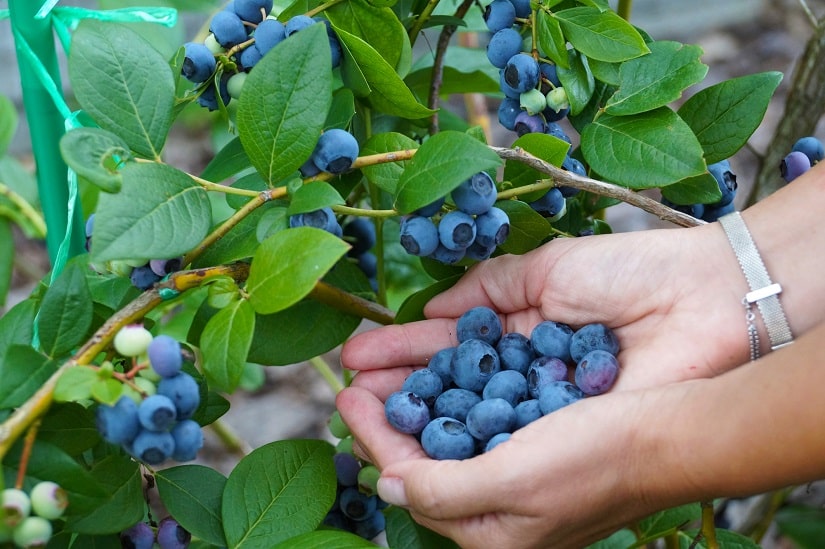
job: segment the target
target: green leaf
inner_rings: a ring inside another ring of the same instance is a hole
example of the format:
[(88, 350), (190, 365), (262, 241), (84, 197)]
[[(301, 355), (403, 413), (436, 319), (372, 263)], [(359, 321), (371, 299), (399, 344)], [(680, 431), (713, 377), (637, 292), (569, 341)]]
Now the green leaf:
[(83, 261), (70, 261), (45, 294), (38, 317), (37, 322), (42, 350), (51, 357), (58, 357), (67, 353), (80, 342), (87, 333), (91, 324), (93, 313), (92, 297), (86, 282), (85, 268)]
[(201, 348), (204, 356), (203, 367), (209, 386), (221, 391), (231, 393), (238, 386), (252, 339), (256, 315), (248, 301), (242, 299), (234, 302), (222, 309), (207, 322), (201, 337)]
[(540, 10), (536, 12), (538, 48), (557, 65), (564, 68), (569, 68), (568, 55), (566, 44), (567, 42), (562, 31), (560, 23), (558, 19), (554, 18), (544, 10)]
[(56, 369), (56, 364), (30, 346), (20, 345), (11, 345), (0, 359), (0, 405), (0, 409), (16, 408), (22, 404), (37, 391)]
[(328, 9), (324, 10), (324, 14), (337, 30), (343, 30), (371, 45), (376, 51), (380, 52), (387, 64), (394, 69), (398, 68), (402, 52), (408, 39), (406, 30), (392, 10), (388, 7), (380, 8), (372, 6), (363, 0), (350, 0), (346, 2), (337, 3)]
[(236, 137), (230, 141), (219, 150), (203, 170), (200, 177), (209, 181), (216, 182), (221, 182), (249, 168), (251, 163), (242, 145), (240, 137)]
[(193, 418), (201, 425), (209, 425), (227, 413), (230, 407), (229, 401), (221, 395), (213, 391), (209, 391), (207, 394), (206, 402), (201, 405)]
[(221, 522), (221, 502), (227, 479), (221, 474), (212, 468), (200, 465), (181, 465), (157, 471), (155, 477), (159, 494), (165, 507), (186, 530), (196, 537), (218, 546), (226, 545)]
[(282, 541), (316, 529), (332, 505), (335, 496), (336, 480), (332, 457), (335, 449), (328, 443), (318, 440), (290, 440), (272, 442), (256, 449), (240, 461), (228, 478), (222, 498), (222, 516), (226, 541), (229, 548), (270, 548)]
[[(362, 171), (369, 181), (390, 194), (395, 194), (398, 182), (410, 162), (405, 160), (378, 164), (363, 167)], [(403, 150), (414, 150), (419, 147), (418, 143), (412, 139), (402, 134), (393, 132), (386, 132), (373, 135), (361, 148), (362, 155), (371, 155)]]
[[(500, 93), (499, 75), (498, 70), (490, 64), (484, 49), (455, 46), (451, 46), (446, 50), (443, 60), (443, 71), (441, 75), (441, 84), (439, 92), (442, 97), (460, 93)], [(404, 80), (413, 92), (424, 98), (429, 95), (432, 84), (434, 56), (423, 56), (416, 62), (411, 72)]]
[(601, 61), (594, 59), (588, 59), (588, 65), (595, 79), (598, 81), (615, 86), (619, 84), (619, 74), (622, 63), (610, 63)]
[(665, 186), (687, 178), (699, 175), (706, 171), (701, 148), (694, 134), (679, 116), (667, 107), (662, 107), (656, 110), (636, 115), (617, 117), (605, 114), (586, 127), (582, 134), (581, 149), (587, 162), (593, 170), (614, 183), (635, 189)]
[(340, 88), (333, 93), (332, 100), (332, 104), (324, 124), (324, 131), (334, 128), (347, 128), (356, 113), (355, 106), (355, 101), (353, 92), (347, 88)]
[(259, 62), (244, 83), (244, 91), (239, 100), (237, 123), (241, 142), (252, 164), (268, 183), (274, 184), (296, 171), (311, 154), (323, 127), (332, 99), (332, 79), (329, 67), (330, 52), (324, 24), (317, 23), (281, 42)]
[(4, 95), (0, 95), (0, 156), (4, 155), (13, 138), (17, 128), (18, 122), (18, 118), (17, 109), (13, 102)]
[(85, 400), (90, 398), (92, 394), (92, 387), (99, 379), (97, 370), (89, 366), (81, 365), (76, 365), (63, 370), (58, 379), (54, 392), (54, 400), (58, 402), (64, 402)]
[[(721, 529), (716, 529), (716, 534), (718, 546), (727, 549), (760, 549), (761, 546), (750, 538), (732, 531)], [(680, 549), (708, 549), (707, 539), (703, 537), (696, 542), (699, 532), (696, 530), (680, 531), (677, 532)]]
[(743, 146), (761, 123), (773, 94), (782, 79), (782, 73), (771, 71), (730, 79), (701, 90), (686, 101), (678, 110), (679, 115), (694, 132), (705, 152), (706, 163), (711, 164), (729, 158)]
[(247, 215), (222, 238), (207, 248), (193, 263), (193, 268), (199, 268), (228, 263), (253, 256), (259, 244), (256, 232), (258, 224), (265, 215), (274, 209), (265, 205), (254, 210)]
[(484, 144), (466, 134), (453, 131), (442, 131), (426, 140), (409, 162), (398, 183), (394, 207), (401, 213), (409, 213), (446, 195), (464, 181), (476, 173), (483, 171), (496, 170), (502, 163), (497, 154)]
[[(14, 263), (15, 246), (10, 245), (0, 246), (0, 308), (4, 305), (11, 286), (11, 282)], [(13, 242), (13, 235), (11, 225), (9, 221), (0, 217), (0, 242), (10, 243)]]
[[(522, 149), (534, 156), (557, 166), (561, 166), (571, 146), (562, 140), (543, 133), (531, 132), (520, 137), (513, 143), (512, 147)], [(505, 163), (504, 172), (504, 180), (509, 182), (511, 187), (520, 187), (533, 184), (540, 180), (551, 177), (531, 168), (524, 163), (509, 159)], [(528, 201), (536, 199), (543, 195), (545, 191), (531, 193), (527, 198), (519, 197), (523, 200)]]
[(650, 52), (643, 38), (633, 26), (612, 11), (602, 11), (597, 8), (589, 7), (575, 7), (556, 12), (552, 15), (557, 18), (568, 41), (573, 45), (574, 49), (591, 58), (609, 62), (619, 62), (638, 57)]
[(94, 400), (103, 404), (109, 405), (113, 405), (123, 396), (125, 387), (122, 382), (114, 379), (99, 379), (91, 385), (91, 395)]
[(72, 130), (63, 135), (60, 141), (60, 151), (63, 158), (69, 167), (105, 192), (116, 193), (121, 189), (122, 178), (118, 170), (124, 162), (131, 159), (131, 155), (128, 144), (116, 134), (100, 128), (89, 128), (81, 127)]
[(87, 284), (89, 288), (94, 302), (105, 306), (113, 310), (117, 310), (122, 308), (140, 294), (140, 290), (135, 287), (128, 278), (114, 275), (101, 275), (90, 269), (86, 272)]
[(75, 403), (55, 403), (44, 418), (38, 431), (38, 439), (55, 445), (72, 456), (77, 456), (101, 442), (101, 438), (96, 426), (96, 420), (93, 408), (88, 408), (83, 405)]
[(587, 58), (580, 53), (574, 50), (568, 50), (568, 60), (569, 68), (558, 67), (557, 72), (558, 77), (567, 94), (570, 105), (570, 115), (576, 115), (583, 111), (592, 97), (595, 90), (595, 80), (588, 66)]
[(698, 203), (709, 204), (716, 202), (721, 199), (721, 193), (718, 183), (708, 171), (707, 173), (682, 180), (662, 188), (661, 191), (663, 196), (675, 204), (681, 204), (685, 205)]
[(388, 545), (394, 549), (428, 549), (433, 548), (446, 549), (459, 548), (454, 542), (416, 523), (405, 509), (395, 506), (391, 506), (384, 510), (386, 521), (386, 532)]
[(623, 529), (616, 532), (608, 537), (588, 546), (587, 549), (626, 549), (633, 546), (637, 539), (633, 532), (627, 529)]
[(368, 547), (373, 548), (377, 546), (373, 543), (352, 533), (336, 530), (321, 530), (299, 535), (273, 547), (273, 549), (357, 549)]
[(13, 345), (30, 345), (32, 341), (34, 320), (37, 312), (38, 302), (33, 298), (29, 298), (17, 304), (0, 317), (0, 359), (2, 359), (8, 349)]
[(322, 230), (308, 227), (299, 227), (278, 232), (265, 240), (258, 249), (251, 264), (247, 285), (249, 301), (258, 314), (271, 314), (282, 310), (296, 303), (310, 292), (318, 281), (350, 247), (342, 240)]
[(410, 90), (396, 72), (394, 68), (369, 44), (360, 38), (341, 29), (334, 28), (341, 42), (351, 54), (352, 58), (345, 56), (342, 60), (342, 67), (349, 64), (354, 60), (357, 64), (364, 79), (370, 90), (368, 98), (373, 107), (377, 110), (387, 114), (409, 119), (417, 119), (432, 115), (434, 112), (418, 102)]
[(133, 151), (140, 156), (159, 159), (171, 124), (175, 89), (174, 77), (167, 61), (149, 42), (127, 26), (90, 19), (83, 19), (72, 36), (72, 46), (69, 58), (69, 73), (75, 97), (82, 107), (102, 128), (121, 136)]
[(131, 163), (122, 169), (123, 185), (118, 194), (101, 194), (98, 210), (95, 219), (92, 242), (92, 260), (97, 261), (120, 259), (148, 260), (152, 259), (173, 258), (184, 254), (199, 244), (208, 233), (211, 223), (211, 207), (206, 191), (184, 173), (165, 164), (147, 163)]
[(507, 253), (522, 255), (539, 246), (551, 231), (550, 223), (527, 204), (519, 200), (506, 200), (497, 202), (496, 206), (505, 211), (510, 219), (510, 232), (505, 242), (498, 247)]
[(288, 215), (293, 215), (317, 210), (328, 206), (345, 204), (345, 201), (334, 187), (325, 181), (315, 181), (303, 185), (292, 195), (290, 204), (287, 211)]
[(258, 242), (262, 242), (272, 235), (279, 231), (289, 228), (289, 217), (287, 213), (287, 208), (277, 206), (269, 209), (260, 217), (255, 232)]
[(427, 287), (414, 293), (407, 297), (399, 308), (395, 318), (395, 324), (401, 324), (426, 319), (423, 313), (424, 306), (435, 296), (450, 288), (463, 276), (459, 274), (439, 280)]
[(618, 89), (605, 104), (605, 111), (612, 115), (628, 115), (655, 109), (678, 99), (686, 88), (701, 81), (707, 73), (708, 67), (699, 60), (703, 52), (698, 46), (686, 45), (672, 41), (657, 41), (650, 44), (651, 54), (625, 62), (620, 67)]
[(779, 509), (775, 516), (775, 523), (782, 534), (794, 542), (795, 546), (799, 549), (818, 549), (825, 538), (825, 510), (796, 504), (789, 504)]
[(676, 528), (684, 526), (688, 523), (701, 518), (701, 508), (699, 504), (693, 503), (669, 509), (652, 514), (639, 522), (639, 529), (642, 538), (657, 538), (662, 536)]

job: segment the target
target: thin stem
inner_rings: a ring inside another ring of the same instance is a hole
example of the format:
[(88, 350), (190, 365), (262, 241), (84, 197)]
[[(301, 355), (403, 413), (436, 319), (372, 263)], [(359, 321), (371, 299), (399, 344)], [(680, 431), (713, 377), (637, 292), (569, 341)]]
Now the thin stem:
[(814, 28), (818, 27), (819, 22), (808, 5), (806, 0), (798, 0), (800, 5), (804, 12), (806, 16), (811, 23)]
[[(234, 188), (230, 186), (212, 182), (187, 172), (183, 172), (189, 177), (203, 187), (207, 191), (219, 192), (229, 194), (253, 197), (258, 195), (259, 191), (244, 189)], [(139, 163), (157, 163), (157, 161), (137, 158), (136, 157), (135, 161)]]
[(232, 453), (240, 456), (244, 456), (250, 453), (252, 449), (248, 442), (241, 437), (224, 421), (220, 417), (208, 426), (218, 438), (225, 449)]
[(665, 549), (678, 549), (680, 546), (680, 542), (678, 532), (671, 532), (664, 537)]
[(377, 322), (384, 325), (393, 324), (395, 316), (393, 312), (379, 304), (373, 302), (349, 293), (329, 284), (319, 281), (310, 293), (309, 297), (344, 312)]
[(411, 47), (415, 45), (416, 39), (421, 32), (424, 26), (429, 19), (436, 7), (438, 6), (439, 0), (430, 0), (419, 15), (409, 32), (409, 36)]
[(342, 2), (344, 0), (329, 0), (323, 3), (315, 8), (305, 13), (306, 16), (312, 17), (337, 4)]
[[(353, 170), (369, 166), (393, 162), (403, 161), (411, 159), (418, 149), (406, 149), (404, 150), (394, 151), (363, 156), (356, 158), (350, 169)], [(338, 175), (326, 172), (321, 172), (313, 176), (303, 179), (304, 184), (310, 183), (316, 181), (330, 181)]]
[(750, 536), (755, 542), (760, 543), (762, 539), (773, 522), (776, 513), (785, 501), (791, 490), (792, 489), (783, 489), (772, 492), (769, 496), (769, 504), (767, 510), (755, 526)]
[(38, 418), (31, 426), (30, 426), (26, 435), (19, 465), (15, 484), (15, 488), (19, 490), (23, 488), (27, 467), (31, 456), (33, 447), (41, 422)]
[(42, 239), (46, 234), (46, 224), (42, 216), (24, 199), (18, 194), (6, 185), (0, 182), (0, 194), (8, 199), (11, 203), (17, 207), (22, 215), (29, 221), (31, 225), (36, 231), (35, 237)]
[(702, 517), (701, 528), (701, 532), (706, 542), (708, 549), (719, 549), (719, 544), (716, 535), (713, 501), (708, 502), (701, 502)]
[(310, 359), (309, 362), (327, 383), (336, 394), (343, 390), (344, 386), (342, 382), (334, 372), (326, 361), (321, 356), (317, 356)]
[(378, 210), (358, 208), (342, 205), (334, 205), (331, 207), (334, 212), (344, 215), (352, 215), (364, 217), (379, 218), (385, 218), (397, 216), (400, 214), (395, 210)]
[(617, 14), (625, 20), (629, 22), (630, 18), (632, 9), (632, 0), (619, 0), (617, 8)]

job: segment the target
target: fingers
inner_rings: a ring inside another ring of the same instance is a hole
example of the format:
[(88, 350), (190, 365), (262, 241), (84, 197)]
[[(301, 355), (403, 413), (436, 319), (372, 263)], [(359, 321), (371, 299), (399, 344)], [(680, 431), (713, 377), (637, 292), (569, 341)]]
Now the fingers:
[(410, 367), (396, 367), (394, 368), (360, 371), (354, 378), (351, 384), (352, 387), (358, 387), (369, 391), (374, 394), (383, 403), (391, 393), (400, 389), (404, 381), (416, 368)]

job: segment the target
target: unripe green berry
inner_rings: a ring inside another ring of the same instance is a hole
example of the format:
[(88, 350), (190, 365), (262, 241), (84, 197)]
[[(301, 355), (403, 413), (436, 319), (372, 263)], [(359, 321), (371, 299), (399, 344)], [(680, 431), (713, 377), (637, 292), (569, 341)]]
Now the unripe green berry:
[(22, 521), (14, 530), (12, 535), (14, 543), (19, 547), (26, 549), (40, 548), (45, 547), (52, 535), (52, 528), (51, 524), (47, 519), (37, 516), (31, 516)]
[[(138, 376), (155, 384), (157, 384), (162, 378), (155, 370), (150, 367), (144, 368), (138, 371)], [(149, 362), (147, 356), (142, 355), (139, 359), (139, 363), (144, 364)]]
[(349, 428), (344, 422), (339, 412), (336, 409), (331, 415), (328, 424), (329, 431), (335, 438), (343, 439), (351, 435), (351, 432)]
[(228, 79), (227, 84), (227, 91), (232, 98), (237, 100), (240, 96), (244, 83), (247, 77), (248, 76), (246, 72), (240, 72), (233, 75)]
[(346, 453), (353, 454), (353, 439), (352, 436), (341, 439), (336, 446), (336, 452), (341, 453)]
[(220, 54), (226, 51), (217, 41), (212, 33), (209, 33), (204, 40), (204, 45), (214, 54)]
[(107, 271), (118, 276), (123, 277), (129, 277), (133, 269), (132, 265), (128, 265), (125, 261), (117, 260), (113, 260), (105, 263)]
[(133, 380), (133, 382), (140, 390), (143, 393), (147, 396), (153, 395), (157, 393), (157, 388), (155, 383), (148, 378), (136, 377)]
[(35, 485), (31, 490), (30, 495), (32, 508), (35, 514), (43, 518), (51, 520), (56, 519), (62, 516), (69, 502), (67, 492), (56, 483), (49, 481), (42, 481)]
[(546, 99), (547, 106), (557, 112), (567, 108), (570, 106), (568, 97), (566, 91), (563, 87), (557, 87), (547, 93)]
[(129, 325), (122, 328), (115, 336), (113, 343), (115, 350), (120, 354), (127, 357), (135, 357), (145, 353), (153, 337), (151, 333), (141, 325)]
[(0, 500), (2, 506), (3, 520), (7, 526), (14, 528), (30, 515), (31, 509), (31, 502), (27, 493), (18, 489), (11, 488), (3, 490)]
[(522, 109), (526, 110), (529, 115), (534, 115), (539, 113), (545, 109), (547, 105), (545, 97), (538, 89), (532, 89), (520, 94), (520, 105)]
[(359, 470), (357, 479), (359, 488), (364, 494), (372, 495), (377, 493), (377, 483), (380, 477), (380, 471), (373, 465), (365, 465)]

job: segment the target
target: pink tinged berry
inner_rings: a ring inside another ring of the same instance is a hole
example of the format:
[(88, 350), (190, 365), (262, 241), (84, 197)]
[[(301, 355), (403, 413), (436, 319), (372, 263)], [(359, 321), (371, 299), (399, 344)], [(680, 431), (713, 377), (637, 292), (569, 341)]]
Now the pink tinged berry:
[(179, 524), (176, 520), (171, 517), (166, 517), (159, 523), (157, 534), (157, 542), (161, 549), (187, 549), (191, 540), (191, 534)]
[(12, 535), (14, 543), (21, 548), (29, 549), (45, 547), (51, 537), (53, 532), (51, 523), (46, 518), (35, 516), (30, 516), (22, 521), (13, 531)]
[(62, 516), (67, 507), (69, 502), (67, 492), (56, 483), (49, 481), (42, 481), (35, 485), (32, 489), (30, 493), (32, 508), (35, 514), (43, 518), (51, 520), (59, 518)]
[(120, 329), (115, 336), (113, 343), (115, 350), (120, 354), (126, 357), (136, 357), (146, 352), (147, 349), (153, 338), (152, 334), (145, 328), (141, 325), (128, 325)]
[(25, 519), (31, 514), (31, 500), (27, 493), (18, 489), (11, 488), (3, 490), (0, 500), (2, 508), (2, 516), (5, 525), (12, 528), (16, 528)]

